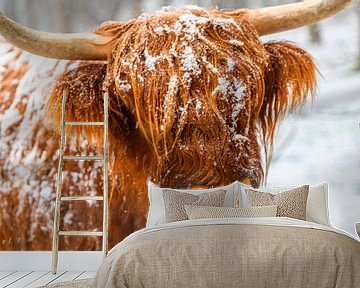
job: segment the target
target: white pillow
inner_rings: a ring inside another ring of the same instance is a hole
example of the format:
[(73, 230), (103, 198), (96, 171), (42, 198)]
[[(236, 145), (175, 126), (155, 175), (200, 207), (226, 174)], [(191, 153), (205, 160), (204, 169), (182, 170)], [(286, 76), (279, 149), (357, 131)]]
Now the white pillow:
[(203, 193), (207, 193), (216, 191), (221, 190), (225, 190), (226, 192), (224, 204), (225, 207), (235, 207), (236, 203), (236, 198), (238, 193), (239, 187), (239, 182), (233, 182), (232, 184), (225, 186), (217, 187), (209, 189), (180, 189), (160, 188), (155, 184), (149, 181), (148, 186), (148, 195), (150, 204), (146, 227), (152, 227), (159, 224), (166, 223), (165, 212), (165, 207), (163, 197), (163, 190), (171, 190), (188, 193), (195, 195), (199, 195)]
[[(324, 182), (313, 186), (310, 186), (307, 203), (306, 210), (306, 220), (312, 222), (328, 226), (333, 227), (330, 221), (329, 212), (329, 191), (328, 193), (329, 187), (328, 182)], [(245, 190), (250, 188), (257, 191), (264, 192), (268, 192), (273, 194), (277, 194), (301, 186), (289, 186), (269, 187), (254, 189), (247, 185), (240, 183), (239, 195), (242, 205), (241, 207), (249, 207), (248, 202)]]

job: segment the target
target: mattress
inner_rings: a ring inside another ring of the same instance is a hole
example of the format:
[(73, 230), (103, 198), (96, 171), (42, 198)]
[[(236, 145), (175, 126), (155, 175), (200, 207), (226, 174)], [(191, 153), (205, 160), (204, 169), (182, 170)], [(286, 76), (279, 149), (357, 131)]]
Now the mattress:
[(103, 262), (93, 282), (93, 287), (244, 287), (248, 288), (275, 287), (312, 287), (334, 287), (345, 288), (360, 287), (360, 243), (354, 238), (339, 230), (310, 222), (280, 217), (264, 217), (262, 218), (242, 218), (187, 220), (159, 225), (152, 228), (145, 228), (130, 235), (111, 250)]

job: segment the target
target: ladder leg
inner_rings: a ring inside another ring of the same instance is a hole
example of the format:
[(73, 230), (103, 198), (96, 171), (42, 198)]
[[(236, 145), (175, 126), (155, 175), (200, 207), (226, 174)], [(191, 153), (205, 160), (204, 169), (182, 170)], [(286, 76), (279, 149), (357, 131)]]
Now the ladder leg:
[(104, 172), (103, 187), (103, 230), (102, 247), (103, 257), (105, 258), (106, 255), (108, 250), (108, 92), (105, 92), (104, 97), (104, 161), (103, 174)]
[(60, 145), (59, 156), (58, 171), (56, 187), (56, 197), (54, 217), (53, 239), (52, 246), (52, 273), (55, 274), (57, 273), (58, 259), (59, 237), (60, 210), (61, 198), (62, 174), (63, 159), (65, 139), (65, 110), (67, 94), (67, 90), (64, 90), (63, 95), (62, 101), (61, 124)]

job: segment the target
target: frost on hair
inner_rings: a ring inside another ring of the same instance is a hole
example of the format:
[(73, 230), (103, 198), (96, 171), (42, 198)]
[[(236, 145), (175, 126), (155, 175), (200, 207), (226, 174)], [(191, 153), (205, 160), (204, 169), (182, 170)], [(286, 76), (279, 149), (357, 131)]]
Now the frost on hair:
[[(263, 147), (269, 156), (277, 121), (288, 110), (304, 102), (315, 86), (315, 69), (311, 58), (301, 49), (286, 43), (276, 43), (262, 44), (256, 31), (247, 20), (246, 10), (230, 15), (220, 12), (188, 7), (181, 9), (165, 9), (152, 16), (147, 15), (131, 21), (126, 24), (113, 22), (100, 27), (95, 33), (113, 33), (118, 35), (108, 61), (106, 76), (103, 81), (103, 88), (111, 90), (111, 112), (126, 113), (136, 124), (136, 128), (141, 132), (143, 144), (140, 140), (138, 145), (148, 145), (151, 152), (148, 172), (152, 180), (160, 185), (178, 188), (195, 185), (214, 186), (235, 181), (249, 179), (254, 186), (259, 186), (264, 178)], [(304, 77), (297, 73), (298, 80), (294, 79), (291, 71), (305, 71)], [(292, 64), (279, 70), (277, 66), (288, 62)], [(280, 51), (293, 51), (291, 58)], [(273, 75), (268, 69), (280, 71)], [(276, 94), (281, 96), (277, 101)]]

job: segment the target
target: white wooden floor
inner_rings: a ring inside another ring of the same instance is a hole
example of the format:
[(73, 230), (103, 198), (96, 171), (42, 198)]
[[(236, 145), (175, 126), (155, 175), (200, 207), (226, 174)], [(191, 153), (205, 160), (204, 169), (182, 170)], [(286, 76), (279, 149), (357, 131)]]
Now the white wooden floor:
[(55, 275), (48, 271), (8, 271), (6, 272), (0, 272), (0, 288), (22, 288), (24, 287), (29, 288), (33, 288), (47, 285), (62, 282), (69, 281), (77, 279), (81, 279), (94, 278), (96, 271), (60, 271)]
[(51, 284), (79, 279), (85, 279), (94, 277), (98, 268), (102, 262), (103, 256), (101, 252), (59, 252), (58, 273), (54, 275), (50, 272), (51, 268), (51, 252), (47, 251), (43, 252), (17, 252), (13, 251), (1, 252), (0, 250), (0, 288), (21, 288), (26, 287), (28, 288), (44, 286)]

